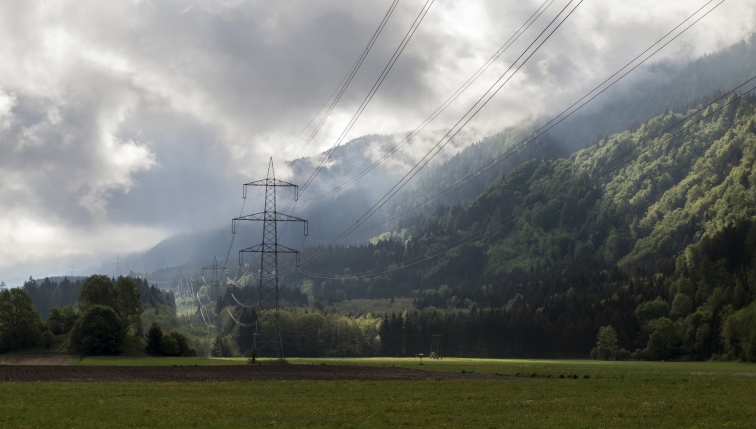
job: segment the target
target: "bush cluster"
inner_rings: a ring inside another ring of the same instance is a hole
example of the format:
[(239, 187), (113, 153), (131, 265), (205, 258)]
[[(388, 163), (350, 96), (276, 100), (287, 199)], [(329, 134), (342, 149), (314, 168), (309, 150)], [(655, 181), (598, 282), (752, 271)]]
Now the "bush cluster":
[(171, 330), (165, 335), (158, 324), (153, 322), (148, 331), (147, 338), (146, 352), (151, 355), (156, 356), (197, 356), (197, 352), (195, 348), (189, 346), (187, 339), (184, 335), (175, 330)]

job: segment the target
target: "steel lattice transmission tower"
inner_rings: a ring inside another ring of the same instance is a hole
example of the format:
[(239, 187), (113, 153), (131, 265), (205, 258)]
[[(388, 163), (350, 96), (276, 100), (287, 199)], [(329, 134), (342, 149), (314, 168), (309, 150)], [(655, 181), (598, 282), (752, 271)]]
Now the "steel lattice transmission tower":
[[(263, 221), (263, 236), (262, 243), (239, 251), (239, 265), (243, 267), (243, 253), (261, 253), (257, 302), (255, 303), (256, 315), (255, 330), (253, 338), (253, 349), (257, 352), (267, 349), (274, 349), (280, 358), (284, 357), (283, 343), (280, 330), (279, 315), (279, 272), (278, 268), (279, 254), (295, 254), (297, 267), (299, 263), (299, 252), (278, 243), (277, 222), (304, 222), (304, 235), (308, 236), (308, 221), (276, 211), (276, 187), (293, 187), (295, 192), (294, 201), (298, 200), (298, 186), (275, 178), (273, 161), (271, 156), (266, 179), (243, 184), (243, 199), (247, 198), (247, 188), (251, 186), (265, 188), (265, 207), (263, 212), (234, 218), (232, 222), (232, 233), (236, 233), (239, 221)], [(267, 328), (264, 333), (260, 320), (263, 312), (272, 313), (275, 329)]]
[[(221, 298), (221, 287), (225, 284), (220, 276), (226, 275), (227, 269), (224, 267), (219, 265), (216, 257), (214, 257), (213, 265), (202, 268), (202, 277), (209, 287), (209, 300), (212, 302), (218, 302)], [(210, 281), (208, 282), (205, 278), (205, 272), (209, 272)]]

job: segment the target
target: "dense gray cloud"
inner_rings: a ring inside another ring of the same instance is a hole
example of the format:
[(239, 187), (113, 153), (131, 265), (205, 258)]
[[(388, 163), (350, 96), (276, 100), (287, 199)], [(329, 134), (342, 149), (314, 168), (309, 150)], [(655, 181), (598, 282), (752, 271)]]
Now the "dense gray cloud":
[[(32, 271), (47, 275), (74, 261), (80, 265), (102, 258), (148, 248), (173, 233), (212, 228), (238, 213), (242, 181), (259, 178), (270, 155), (289, 160), (301, 146), (302, 138), (286, 146), (318, 110), (357, 57), (390, 4), (390, 0), (371, 2), (302, 0), (283, 2), (231, 0), (225, 1), (26, 1), (0, 0), (0, 185), (0, 280)], [(513, 123), (556, 111), (645, 48), (705, 2), (636, 0), (586, 0), (577, 12), (477, 118), (454, 148)], [(436, 0), (433, 8), (349, 137), (378, 133), (397, 133), (413, 129), (491, 55), (542, 2)], [(424, 3), (419, 0), (403, 0), (326, 126), (306, 152), (308, 156), (328, 148), (334, 142)], [(739, 41), (754, 25), (754, 0), (729, 0), (658, 57), (681, 62)], [(390, 164), (400, 171), (430, 145), (439, 130), (449, 127), (541, 29), (537, 23), (468, 93), (427, 129), (428, 133)], [(544, 17), (552, 16), (567, 0), (556, 0)], [(375, 160), (382, 154), (376, 148), (365, 155)]]

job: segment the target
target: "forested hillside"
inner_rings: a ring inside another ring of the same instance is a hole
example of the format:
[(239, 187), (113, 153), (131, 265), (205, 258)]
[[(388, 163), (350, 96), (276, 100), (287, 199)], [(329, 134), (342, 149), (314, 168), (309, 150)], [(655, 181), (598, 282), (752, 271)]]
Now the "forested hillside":
[[(686, 104), (719, 90), (728, 90), (752, 76), (756, 59), (755, 35), (747, 40), (684, 65), (666, 62), (656, 63), (640, 76), (630, 75), (632, 82), (622, 83), (555, 127), (531, 145), (478, 177), (465, 186), (423, 205), (429, 198), (452, 186), (527, 137), (548, 119), (541, 118), (508, 129), (466, 147), (437, 167), (429, 171), (391, 200), (370, 221), (380, 223), (418, 207), (421, 214), (432, 214), (438, 205), (452, 206), (477, 199), (492, 182), (527, 160), (564, 157), (609, 135), (637, 126), (654, 116)], [(302, 201), (296, 207), (296, 215), (310, 220), (314, 239), (336, 236), (369, 208), (396, 179), (387, 165), (403, 165), (402, 172), (412, 163), (405, 153), (401, 152), (367, 176), (327, 198), (308, 203)], [(140, 272), (189, 264), (194, 269), (208, 264), (214, 256), (223, 257), (230, 241), (230, 231), (227, 225), (213, 231), (169, 238), (145, 254), (132, 256), (127, 262)], [(370, 135), (357, 138), (339, 147), (320, 174), (305, 200), (342, 184), (370, 165), (371, 156), (387, 152), (400, 140), (395, 136)], [(295, 161), (293, 182), (301, 185), (299, 177), (307, 178), (324, 155), (319, 155)], [(347, 238), (344, 244), (364, 243), (377, 231), (397, 229), (397, 223), (391, 222), (380, 228)], [(301, 242), (301, 235), (285, 230), (284, 239), (297, 247)], [(283, 172), (283, 164), (277, 161), (277, 172)], [(240, 239), (240, 246), (250, 243)], [(319, 243), (312, 239), (305, 244)]]
[[(635, 127), (666, 110), (674, 109), (718, 91), (724, 91), (733, 88), (752, 76), (756, 66), (756, 35), (751, 38), (716, 53), (699, 58), (683, 67), (670, 63), (661, 62), (654, 65), (644, 74), (631, 83), (621, 83), (549, 131), (540, 141), (494, 168), (470, 184), (430, 205), (424, 212), (431, 213), (439, 203), (450, 206), (468, 200), (473, 201), (497, 178), (505, 174), (525, 160), (538, 158), (567, 156), (603, 137), (620, 132), (630, 127)], [(467, 148), (396, 197), (381, 214), (387, 218), (427, 200), (429, 195), (435, 195), (465, 177), (529, 136), (547, 120), (542, 119), (531, 123), (513, 127)]]
[[(716, 353), (744, 354), (743, 344), (749, 344), (752, 291), (756, 292), (756, 275), (751, 275), (756, 232), (753, 228), (756, 196), (756, 98), (730, 96), (684, 121), (701, 103), (662, 114), (631, 130), (613, 135), (565, 159), (532, 159), (496, 181), (471, 205), (440, 208), (432, 215), (403, 224), (404, 234), (388, 234), (368, 245), (334, 248), (302, 268), (314, 275), (288, 274), (284, 279), (321, 301), (412, 296), (422, 313), (402, 315), (402, 323), (384, 320), (385, 334), (401, 338), (402, 333), (460, 330), (460, 344), (450, 348), (462, 354), (495, 355), (585, 356), (592, 347), (598, 327), (612, 324), (623, 347), (647, 358), (704, 358)], [(408, 353), (408, 346), (386, 345), (389, 354)], [(461, 313), (438, 313), (429, 308), (465, 310)], [(305, 260), (320, 250), (312, 247), (302, 255)], [(679, 127), (660, 133), (681, 120)]]

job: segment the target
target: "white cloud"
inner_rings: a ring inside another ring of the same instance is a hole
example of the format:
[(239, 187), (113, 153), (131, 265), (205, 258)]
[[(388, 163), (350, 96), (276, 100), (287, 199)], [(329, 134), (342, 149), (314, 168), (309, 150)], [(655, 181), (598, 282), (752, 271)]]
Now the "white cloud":
[[(184, 1), (0, 0), (0, 153), (0, 236), (13, 245), (0, 252), (0, 269), (36, 258), (53, 257), (62, 246), (70, 256), (148, 248), (171, 231), (199, 228), (230, 216), (228, 210), (237, 199), (240, 180), (257, 177), (267, 158), (291, 140), (318, 109), (354, 61), (391, 2), (365, 2), (339, 0), (274, 2), (260, 0)], [(533, 60), (470, 125), (467, 140), (560, 108), (644, 49), (700, 5), (681, 0), (662, 2), (654, 1), (588, 0)], [(523, 23), (542, 1), (437, 1), (378, 93), (349, 136), (410, 131), (434, 110)], [(402, 1), (333, 115), (306, 154), (312, 154), (332, 146), (424, 2)], [(663, 57), (684, 61), (743, 39), (754, 26), (754, 0), (729, 0), (663, 53)], [(527, 43), (526, 36), (427, 130), (449, 128)], [(276, 156), (292, 157), (301, 146), (302, 138)], [(428, 147), (432, 141), (426, 137), (413, 146), (417, 150)], [(410, 151), (393, 165), (406, 166)], [(565, 3), (557, 0), (547, 15)]]

